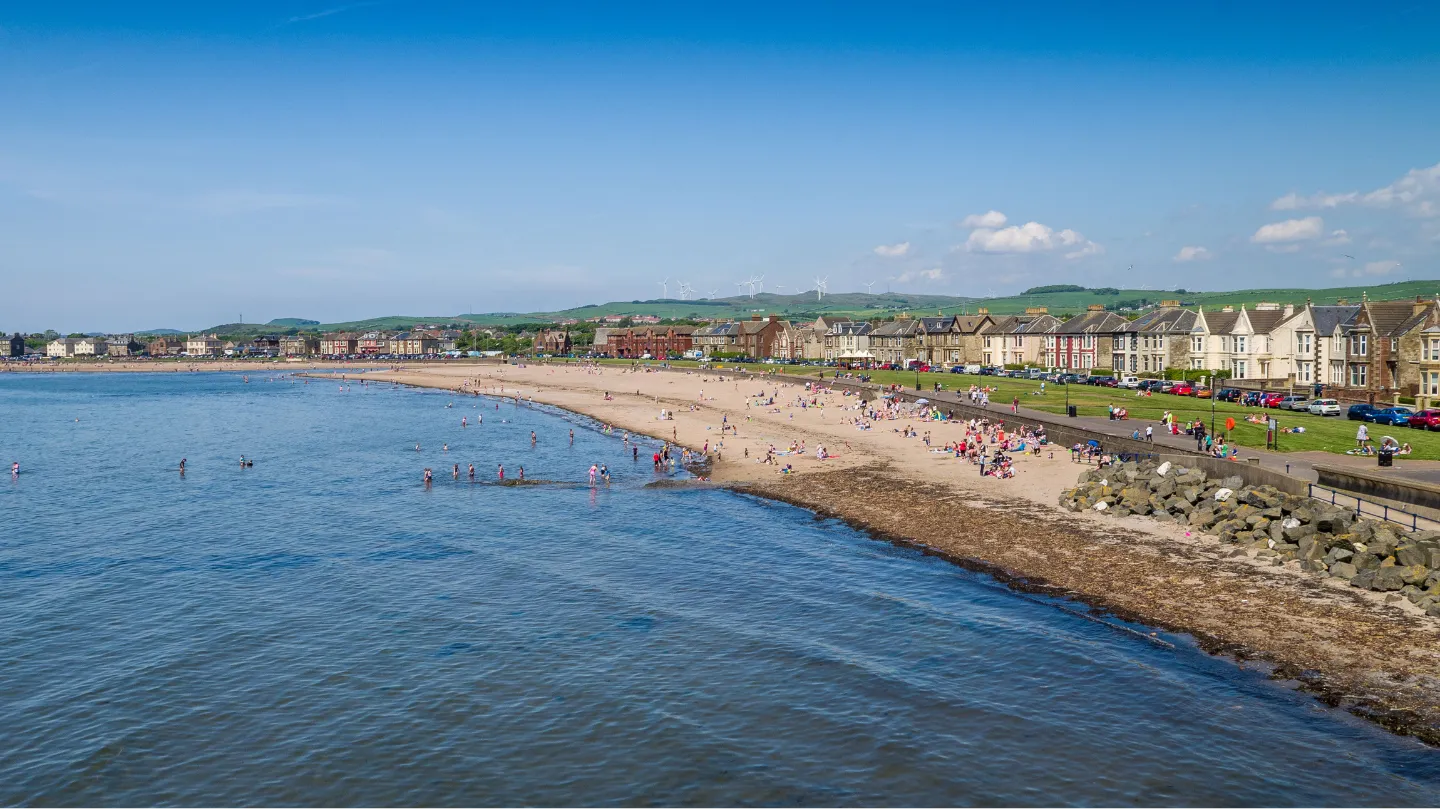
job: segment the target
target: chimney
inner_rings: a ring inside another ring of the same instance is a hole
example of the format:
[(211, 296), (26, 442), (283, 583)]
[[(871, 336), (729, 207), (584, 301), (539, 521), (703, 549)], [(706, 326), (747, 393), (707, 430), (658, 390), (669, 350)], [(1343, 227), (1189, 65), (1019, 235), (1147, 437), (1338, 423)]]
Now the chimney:
[(1287, 319), (1293, 316), (1294, 312), (1294, 308), (1293, 304), (1286, 303), (1282, 311), (1282, 317)]
[(1273, 302), (1258, 302), (1255, 306), (1255, 311), (1272, 311), (1279, 310), (1280, 306)]
[(757, 322), (761, 320), (761, 316), (758, 314), (751, 314), (751, 322)]
[(1233, 306), (1227, 305), (1221, 308), (1221, 313), (1233, 313), (1234, 311)]
[(768, 321), (771, 323), (776, 323), (779, 319), (778, 315), (774, 314), (770, 314), (768, 317)]
[(1171, 299), (1169, 300), (1162, 300), (1159, 305), (1162, 308), (1178, 308), (1181, 302), (1177, 299)]
[(1427, 309), (1429, 305), (1423, 298), (1422, 296), (1417, 295), (1414, 303), (1412, 307), (1412, 316), (1416, 316), (1419, 315)]
[(986, 315), (990, 312), (987, 307), (980, 307), (975, 311), (980, 315)]
[(1035, 307), (1027, 307), (1025, 311), (1027, 315), (1035, 315), (1048, 314), (1048, 307), (1044, 306), (1039, 306)]
[(1087, 307), (1087, 311), (1092, 312), (1102, 312), (1106, 309), (1103, 304), (1091, 304)]

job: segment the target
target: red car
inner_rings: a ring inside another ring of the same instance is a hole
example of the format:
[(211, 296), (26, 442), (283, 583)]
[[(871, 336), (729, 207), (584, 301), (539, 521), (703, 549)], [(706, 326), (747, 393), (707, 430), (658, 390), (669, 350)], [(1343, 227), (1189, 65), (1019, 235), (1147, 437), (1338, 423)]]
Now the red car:
[(1409, 418), (1409, 424), (1411, 428), (1432, 430), (1433, 431), (1440, 430), (1440, 410), (1434, 409), (1426, 409), (1416, 413)]
[(1286, 395), (1279, 393), (1267, 393), (1262, 396), (1261, 403), (1265, 408), (1274, 408), (1278, 407)]
[(1169, 393), (1181, 396), (1192, 396), (1194, 392), (1194, 388), (1189, 382), (1178, 382), (1174, 387), (1170, 389)]

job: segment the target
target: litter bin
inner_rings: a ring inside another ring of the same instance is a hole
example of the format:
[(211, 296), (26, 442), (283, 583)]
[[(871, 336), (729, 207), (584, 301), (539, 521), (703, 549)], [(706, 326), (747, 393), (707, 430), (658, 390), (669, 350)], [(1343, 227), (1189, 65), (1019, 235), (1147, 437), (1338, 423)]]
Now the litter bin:
[(1067, 416), (1071, 418), (1076, 418), (1077, 414), (1077, 406), (1073, 405), (1069, 405), (1067, 408)]
[(1378, 467), (1392, 467), (1393, 463), (1394, 451), (1385, 447), (1378, 452)]

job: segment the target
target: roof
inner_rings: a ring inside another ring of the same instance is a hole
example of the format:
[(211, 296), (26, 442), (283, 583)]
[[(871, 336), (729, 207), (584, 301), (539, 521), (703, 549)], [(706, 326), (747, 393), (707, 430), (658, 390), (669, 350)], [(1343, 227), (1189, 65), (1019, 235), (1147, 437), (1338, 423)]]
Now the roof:
[(1396, 301), (1369, 302), (1364, 305), (1369, 312), (1372, 334), (1381, 337), (1398, 336), (1418, 325), (1414, 311), (1414, 302), (1406, 300)]
[(953, 323), (953, 329), (963, 333), (974, 334), (988, 323), (994, 320), (987, 314), (975, 315), (957, 316), (952, 319)]
[(925, 317), (918, 319), (922, 332), (944, 332), (949, 331), (954, 320), (954, 317), (942, 317)]
[(1197, 316), (1193, 310), (1168, 307), (1151, 311), (1128, 323), (1119, 331), (1151, 334), (1180, 333), (1188, 333), (1194, 328)]
[(870, 334), (874, 337), (903, 337), (916, 335), (920, 332), (919, 324), (912, 320), (907, 319), (886, 322), (876, 326)]
[(1079, 334), (1112, 333), (1120, 330), (1126, 323), (1125, 319), (1113, 313), (1104, 311), (1093, 311), (1079, 315), (1066, 321), (1054, 331), (1058, 334)]
[(1020, 322), (1011, 332), (1017, 334), (1042, 334), (1055, 331), (1061, 324), (1060, 320), (1054, 316), (1047, 314), (1041, 314), (1027, 321)]
[(1360, 305), (1324, 305), (1311, 307), (1312, 319), (1315, 330), (1318, 334), (1333, 334), (1335, 330), (1352, 322), (1360, 309)]
[(1284, 311), (1279, 309), (1268, 309), (1266, 310), (1248, 310), (1246, 313), (1251, 326), (1255, 334), (1268, 334), (1287, 317)]
[(844, 322), (838, 322), (832, 325), (830, 330), (827, 334), (838, 336), (862, 336), (871, 334), (874, 328), (869, 322), (861, 321), (846, 321)]
[[(1239, 311), (1228, 312), (1217, 311), (1204, 314), (1204, 320), (1211, 333), (1222, 334), (1230, 334), (1239, 318)], [(1197, 326), (1199, 320), (1197, 316)]]

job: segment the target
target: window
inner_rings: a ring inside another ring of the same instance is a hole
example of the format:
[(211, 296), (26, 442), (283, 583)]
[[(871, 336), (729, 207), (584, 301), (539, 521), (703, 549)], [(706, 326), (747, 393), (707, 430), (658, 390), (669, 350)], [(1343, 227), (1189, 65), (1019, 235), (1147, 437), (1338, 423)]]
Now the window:
[(1133, 334), (1130, 337), (1130, 348), (1132, 351), (1136, 349), (1138, 345), (1138, 340), (1140, 336)]
[(1129, 370), (1133, 372), (1137, 371), (1137, 356), (1131, 355), (1129, 361)]
[(1301, 361), (1297, 363), (1297, 382), (1309, 383), (1312, 381), (1311, 366), (1310, 362)]
[(1368, 355), (1368, 336), (1363, 334), (1351, 336), (1350, 353), (1355, 356), (1362, 357)]
[(1024, 335), (1017, 335), (1014, 339), (1014, 344), (1016, 348), (1023, 348), (1024, 344)]
[(1390, 342), (1389, 349), (1392, 354), (1398, 352), (1398, 338), (1391, 337)]
[(1246, 361), (1242, 360), (1238, 360), (1233, 362), (1233, 374), (1236, 379), (1246, 379), (1247, 375), (1246, 373), (1247, 367)]
[[(988, 349), (991, 348), (992, 342), (992, 338), (987, 335), (984, 339), (984, 348)], [(988, 363), (988, 356), (987, 358), (987, 365)]]
[(1311, 354), (1311, 340), (1312, 336), (1310, 333), (1298, 332), (1296, 335), (1296, 350), (1298, 355), (1307, 355)]
[(1333, 348), (1333, 354), (1344, 354), (1344, 341), (1343, 337), (1337, 335), (1332, 338)]
[(1425, 359), (1431, 361), (1440, 361), (1440, 338), (1432, 338), (1427, 341), (1427, 346), (1425, 354)]
[(1440, 372), (1427, 372), (1423, 377), (1422, 385), (1423, 393), (1428, 396), (1440, 396)]
[(1366, 385), (1367, 379), (1368, 365), (1361, 363), (1355, 363), (1350, 365), (1350, 386), (1355, 387), (1362, 387)]
[[(1199, 353), (1204, 352), (1204, 340), (1203, 336), (1194, 336), (1192, 339), (1192, 352)], [(1198, 369), (1198, 366), (1194, 367)]]
[(1237, 336), (1234, 338), (1235, 346), (1235, 353), (1240, 353), (1242, 354), (1246, 352), (1246, 336)]

